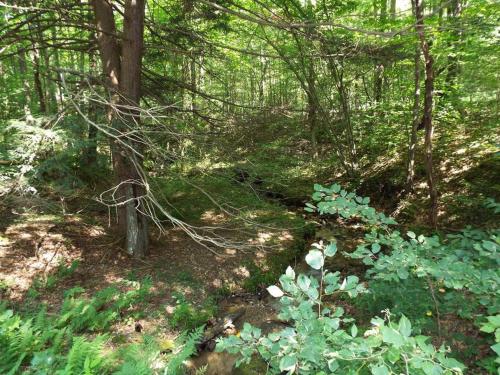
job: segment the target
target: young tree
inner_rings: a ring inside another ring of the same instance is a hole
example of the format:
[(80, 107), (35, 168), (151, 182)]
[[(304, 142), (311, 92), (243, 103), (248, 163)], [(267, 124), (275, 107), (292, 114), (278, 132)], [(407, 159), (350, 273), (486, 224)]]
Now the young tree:
[(432, 225), (436, 227), (437, 221), (438, 199), (438, 194), (433, 169), (432, 140), (434, 128), (432, 118), (434, 82), (434, 60), (424, 31), (423, 8), (421, 0), (413, 0), (414, 4), (416, 23), (416, 28), (420, 43), (421, 48), (425, 63), (425, 89), (424, 106), (423, 123), (425, 131), (425, 164), (427, 176), (427, 181), (430, 199), (430, 205), (429, 218)]

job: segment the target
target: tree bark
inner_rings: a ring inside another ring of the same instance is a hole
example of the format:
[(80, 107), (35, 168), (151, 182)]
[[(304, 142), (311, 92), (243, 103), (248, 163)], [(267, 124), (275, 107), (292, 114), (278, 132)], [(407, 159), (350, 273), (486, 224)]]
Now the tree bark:
[[(141, 93), (141, 67), (143, 47), (143, 38), (145, 5), (144, 0), (125, 0), (122, 48), (120, 49), (116, 36), (116, 28), (112, 5), (107, 0), (93, 0), (93, 6), (97, 28), (97, 36), (103, 68), (108, 79), (108, 83), (112, 93), (110, 109), (108, 113), (108, 120), (112, 125), (117, 134), (128, 127), (132, 127), (140, 121), (138, 109)], [(111, 140), (112, 145), (113, 167), (117, 184), (119, 185), (117, 201), (118, 209), (118, 225), (120, 232), (126, 236), (126, 249), (128, 253), (136, 257), (143, 257), (146, 253), (148, 242), (146, 217), (142, 214), (141, 197), (144, 193), (142, 169), (142, 160), (130, 148), (138, 149), (138, 145), (123, 138)], [(124, 120), (118, 119), (114, 114), (114, 106), (119, 106), (124, 114)]]
[(31, 110), (31, 102), (32, 100), (31, 95), (31, 91), (27, 75), (26, 56), (25, 51), (22, 47), (18, 50), (19, 62), (19, 69), (20, 75), (23, 85), (24, 92), (22, 96), (22, 101), (24, 109), (24, 113), (27, 124), (31, 124), (34, 120)]
[(40, 58), (39, 51), (35, 44), (33, 44), (33, 50), (31, 53), (33, 65), (33, 72), (35, 89), (39, 100), (39, 109), (40, 113), (45, 114), (47, 111), (47, 107), (46, 103), (44, 90), (42, 81), (40, 73)]
[(420, 122), (420, 58), (421, 54), (420, 49), (417, 45), (415, 50), (414, 67), (414, 99), (412, 113), (412, 125), (408, 148), (407, 176), (406, 183), (406, 192), (412, 192), (414, 188), (415, 162), (416, 147), (418, 138), (417, 137), (417, 133)]
[(421, 0), (414, 0), (415, 4), (416, 30), (420, 41), (420, 45), (425, 63), (425, 87), (424, 110), (423, 122), (425, 130), (425, 162), (430, 202), (429, 220), (433, 226), (437, 226), (438, 202), (438, 194), (433, 170), (432, 139), (434, 130), (433, 125), (432, 111), (433, 105), (434, 77), (433, 58), (425, 35), (424, 26), (422, 5)]
[[(126, 110), (131, 127), (140, 122), (140, 114), (136, 108), (140, 107), (141, 87), (141, 75), (143, 48), (143, 42), (145, 7), (145, 0), (125, 0), (124, 27), (121, 57), (120, 92), (122, 96), (122, 103), (131, 108)], [(123, 172), (123, 176), (129, 180), (142, 182), (128, 184), (126, 193), (127, 201), (127, 251), (137, 257), (145, 256), (148, 244), (147, 227), (147, 218), (141, 213), (143, 208), (141, 198), (145, 192), (143, 182), (146, 178), (142, 174), (143, 161), (138, 155), (127, 150), (129, 156), (123, 166), (131, 162), (130, 168)], [(134, 149), (139, 149), (139, 144), (133, 144)]]

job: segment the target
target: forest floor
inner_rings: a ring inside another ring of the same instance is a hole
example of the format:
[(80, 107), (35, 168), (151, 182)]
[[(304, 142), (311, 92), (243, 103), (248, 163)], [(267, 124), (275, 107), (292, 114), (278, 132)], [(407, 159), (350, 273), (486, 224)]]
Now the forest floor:
[[(72, 288), (80, 287), (85, 290), (84, 296), (90, 296), (108, 287), (118, 285), (126, 290), (124, 282), (151, 279), (152, 288), (139, 313), (114, 325), (111, 330), (113, 344), (124, 344), (137, 341), (142, 334), (153, 335), (168, 347), (178, 335), (181, 330), (193, 328), (204, 323), (215, 324), (215, 316), (222, 318), (233, 310), (244, 306), (245, 312), (236, 329), (240, 329), (244, 320), (260, 326), (276, 317), (276, 306), (261, 298), (260, 287), (248, 293), (244, 288), (244, 281), (251, 277), (247, 265), (269, 256), (269, 248), (255, 247), (251, 251), (231, 248), (217, 249), (221, 256), (216, 256), (191, 238), (179, 228), (169, 228), (159, 239), (153, 232), (148, 257), (144, 260), (133, 259), (120, 248), (120, 238), (110, 230), (108, 215), (66, 214), (52, 202), (32, 197), (11, 197), (0, 204), (0, 299), (16, 306), (22, 311), (28, 311), (38, 305), (46, 304), (49, 314), (57, 314), (64, 300), (65, 293)], [(248, 232), (232, 230), (219, 233), (229, 240), (252, 242), (275, 235), (282, 246), (274, 247), (274, 251), (283, 251), (292, 241), (294, 236), (285, 230), (278, 233), (268, 233), (261, 231), (250, 237)], [(211, 365), (206, 374), (230, 373), (236, 358), (207, 351), (195, 360), (192, 365), (197, 368), (210, 361)], [(141, 328), (141, 333), (136, 332), (138, 323)], [(216, 224), (206, 220), (204, 224)], [(15, 208), (23, 207), (28, 209), (20, 210)]]
[[(85, 295), (90, 296), (106, 287), (117, 285), (126, 290), (128, 281), (140, 281), (150, 277), (152, 284), (151, 293), (140, 307), (141, 311), (113, 325), (110, 345), (115, 346), (138, 342), (145, 333), (155, 337), (168, 348), (182, 330), (206, 323), (210, 326), (238, 311), (244, 311), (235, 323), (234, 333), (241, 329), (244, 321), (262, 328), (264, 332), (283, 327), (277, 317), (278, 304), (264, 292), (264, 284), (249, 292), (245, 280), (252, 279), (248, 266), (252, 260), (277, 255), (263, 249), (244, 251), (228, 248), (219, 251), (222, 256), (216, 256), (177, 228), (171, 228), (159, 238), (153, 235), (149, 255), (145, 260), (137, 260), (128, 256), (119, 245), (121, 239), (108, 228), (109, 218), (104, 214), (64, 214), (52, 203), (39, 198), (16, 197), (5, 201), (0, 207), (0, 298), (27, 311), (40, 304), (47, 304), (49, 314), (58, 314), (66, 291), (79, 286), (85, 289)], [(203, 351), (189, 363), (194, 371), (209, 363), (206, 374), (258, 374), (263, 371), (260, 362), (252, 363), (250, 367), (237, 371), (232, 368), (237, 357), (224, 353), (214, 353), (212, 347)], [(440, 318), (444, 336), (434, 341), (438, 345), (459, 335), (463, 338), (452, 342), (456, 350), (467, 351), (467, 343), (479, 339), (477, 329), (470, 323), (450, 313)], [(326, 222), (308, 242), (300, 242), (305, 249), (315, 239), (325, 239), (329, 235), (335, 237), (342, 249), (354, 249), (360, 239), (360, 232), (355, 225), (348, 227), (337, 221)], [(354, 274), (363, 277), (366, 268), (359, 263), (338, 255), (327, 267), (341, 272), (343, 276)], [(368, 325), (367, 314), (347, 300), (338, 301), (350, 316), (356, 316), (361, 325)], [(233, 236), (234, 240), (256, 240), (243, 231), (225, 231), (224, 236)], [(292, 244), (293, 235), (284, 231), (278, 237), (284, 248)], [(300, 253), (295, 255), (292, 265), (299, 271), (307, 272)], [(478, 345), (479, 351), (472, 356), (477, 359), (488, 351), (488, 345)], [(14, 207), (32, 207), (22, 213)], [(138, 323), (142, 329), (137, 332)]]
[[(163, 191), (176, 210), (175, 215), (189, 223), (219, 227), (215, 233), (227, 239), (228, 246), (214, 249), (221, 255), (215, 255), (178, 228), (168, 227), (162, 235), (152, 228), (150, 252), (145, 260), (131, 259), (120, 246), (121, 238), (114, 233), (106, 212), (91, 205), (88, 209), (78, 198), (67, 207), (67, 203), (51, 197), (9, 195), (0, 201), (0, 300), (16, 306), (22, 311), (36, 310), (36, 306), (46, 304), (50, 313), (56, 314), (60, 309), (65, 293), (72, 288), (83, 287), (87, 297), (107, 287), (117, 285), (124, 290), (147, 279), (151, 281), (151, 292), (136, 311), (112, 327), (110, 345), (120, 345), (138, 341), (144, 333), (157, 337), (167, 349), (181, 331), (203, 324), (216, 325), (218, 320), (243, 308), (245, 312), (236, 323), (236, 331), (246, 321), (269, 330), (279, 327), (276, 302), (262, 293), (289, 264), (304, 272), (303, 255), (313, 241), (334, 237), (344, 250), (354, 249), (363, 233), (355, 227), (336, 220), (323, 220), (305, 215), (302, 208), (315, 182), (330, 183), (337, 180), (334, 169), (325, 162), (300, 163), (281, 146), (253, 154), (251, 162), (243, 165), (249, 175), (243, 184), (234, 181), (234, 168), (225, 166), (208, 175), (194, 169), (183, 172), (190, 181), (174, 178), (161, 182)], [(494, 219), (483, 206), (486, 197), (498, 198), (498, 154), (489, 146), (485, 148), (467, 147), (465, 137), (461, 143), (445, 148), (438, 173), (441, 206), (440, 223), (444, 228), (456, 230), (467, 224), (482, 226), (491, 224)], [(375, 284), (382, 297), (376, 300), (369, 296), (355, 304), (343, 300), (338, 302), (363, 325), (389, 305), (417, 320), (438, 346), (445, 341), (470, 366), (486, 355), (488, 347), (471, 321), (458, 318), (456, 314), (442, 314), (440, 318), (441, 332), (437, 332), (434, 304), (426, 287), (409, 283), (396, 290)], [(426, 194), (423, 171), (417, 171), (418, 182), (414, 196), (401, 198), (402, 164), (394, 159), (379, 159), (364, 171), (359, 185), (358, 194), (372, 197), (372, 202), (387, 213), (397, 215), (404, 228), (428, 232), (425, 211)], [(232, 368), (234, 357), (205, 350), (191, 364), (196, 369), (210, 362), (207, 374), (237, 373)], [(341, 272), (343, 276), (353, 274), (364, 277), (365, 267), (339, 255), (328, 267)], [(205, 197), (205, 192), (215, 198), (230, 214), (224, 213)], [(248, 243), (249, 249), (233, 248), (230, 243)], [(260, 374), (259, 369), (250, 369), (248, 374)], [(474, 366), (471, 373), (480, 374), (481, 370)], [(197, 184), (203, 191), (191, 185)]]

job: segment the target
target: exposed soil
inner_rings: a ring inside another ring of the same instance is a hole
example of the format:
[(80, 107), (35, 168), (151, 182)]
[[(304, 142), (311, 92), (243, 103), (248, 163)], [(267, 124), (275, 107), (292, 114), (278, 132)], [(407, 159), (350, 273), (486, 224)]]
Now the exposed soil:
[[(218, 316), (222, 317), (236, 307), (245, 307), (245, 314), (234, 326), (238, 331), (245, 320), (261, 327), (275, 314), (275, 308), (255, 295), (242, 292), (241, 284), (250, 273), (242, 264), (268, 256), (271, 250), (263, 246), (241, 251), (230, 247), (216, 250), (222, 256), (217, 256), (192, 239), (183, 230), (171, 227), (161, 238), (153, 233), (149, 254), (145, 260), (133, 259), (120, 248), (121, 239), (114, 234), (105, 214), (48, 214), (39, 209), (33, 209), (27, 212), (19, 212), (10, 205), (2, 204), (0, 224), (0, 300), (26, 309), (33, 303), (46, 303), (49, 313), (55, 313), (60, 309), (64, 291), (77, 286), (84, 287), (88, 296), (108, 286), (132, 278), (140, 279), (148, 275), (153, 281), (153, 293), (146, 307), (145, 318), (140, 321), (143, 333), (135, 332), (135, 321), (127, 321), (113, 326), (111, 345), (137, 341), (141, 334), (153, 333), (167, 340), (173, 339), (179, 333), (169, 327), (166, 318), (174, 311), (175, 305), (173, 294), (180, 291), (195, 306), (217, 290), (223, 289), (232, 294), (221, 302)], [(258, 243), (260, 239), (275, 235), (284, 246), (293, 239), (288, 232), (276, 233), (258, 232), (250, 238), (247, 232), (233, 230), (219, 233), (238, 242)], [(49, 288), (48, 279), (56, 277), (61, 266), (69, 267), (73, 262), (78, 262), (77, 268), (66, 277), (57, 279), (57, 283)], [(201, 354), (192, 364), (193, 368), (198, 368), (216, 354), (208, 351)], [(224, 374), (212, 366), (210, 359), (211, 366), (208, 373)], [(224, 361), (230, 373), (234, 361)], [(23, 207), (31, 207), (24, 200)], [(31, 295), (36, 288), (36, 296)]]

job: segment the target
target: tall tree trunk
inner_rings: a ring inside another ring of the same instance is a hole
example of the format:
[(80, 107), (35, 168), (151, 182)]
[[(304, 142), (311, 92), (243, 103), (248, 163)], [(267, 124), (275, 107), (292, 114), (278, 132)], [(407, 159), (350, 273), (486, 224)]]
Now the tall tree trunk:
[(351, 111), (349, 103), (349, 94), (344, 81), (344, 75), (343, 70), (339, 71), (333, 62), (331, 65), (334, 73), (340, 100), (342, 111), (343, 130), (345, 133), (345, 139), (347, 144), (346, 159), (347, 173), (351, 176), (356, 176), (358, 172), (358, 159), (355, 139), (351, 119)]
[(397, 0), (390, 0), (390, 11), (391, 21), (395, 21), (396, 19), (396, 10)]
[[(64, 102), (63, 93), (63, 89), (61, 83), (61, 75), (59, 71), (56, 71), (55, 75), (56, 85), (55, 99), (57, 111), (61, 111), (63, 108), (63, 100)], [(58, 48), (54, 48), (53, 53), (55, 69), (60, 69), (61, 67)], [(57, 40), (57, 26), (54, 26), (51, 30), (51, 35), (52, 43), (56, 46)]]
[(191, 56), (190, 63), (190, 85), (192, 89), (190, 94), (191, 98), (190, 109), (192, 111), (196, 111), (196, 102), (197, 80), (197, 74), (196, 55), (193, 51)]
[(376, 103), (380, 102), (382, 98), (382, 90), (384, 75), (384, 69), (385, 71), (384, 63), (379, 61), (375, 63), (374, 70), (374, 96), (373, 96)]
[[(139, 105), (141, 90), (141, 70), (145, 5), (144, 0), (127, 0), (125, 3), (123, 40), (121, 52), (116, 37), (116, 29), (112, 5), (107, 0), (93, 0), (93, 5), (97, 30), (97, 36), (103, 68), (107, 76), (112, 94), (108, 119), (118, 133), (127, 126), (132, 127), (139, 121), (139, 113), (136, 109)], [(147, 219), (141, 212), (142, 204), (140, 197), (143, 193), (142, 160), (130, 149), (139, 146), (123, 138), (119, 139), (113, 138), (112, 143), (113, 167), (117, 183), (119, 187), (117, 202), (118, 208), (118, 224), (120, 232), (126, 236), (126, 248), (127, 252), (137, 257), (141, 257), (145, 255), (147, 248)], [(112, 107), (120, 104), (126, 115), (125, 124), (114, 115), (114, 111)]]
[(44, 90), (40, 72), (40, 56), (39, 51), (35, 44), (33, 44), (33, 50), (31, 53), (33, 65), (33, 73), (35, 88), (39, 101), (39, 109), (40, 113), (45, 114), (47, 111), (47, 107), (46, 103)]
[[(450, 53), (447, 57), (447, 72), (445, 80), (445, 87), (444, 94), (452, 99), (452, 104), (462, 115), (463, 111), (460, 104), (460, 100), (457, 100), (457, 78), (460, 71), (460, 65), (458, 55), (457, 53)], [(462, 10), (462, 8), (460, 0), (452, 0), (448, 6), (447, 17), (452, 29), (448, 43), (449, 47), (455, 50), (459, 48), (461, 40), (463, 39), (463, 33), (462, 29), (463, 27), (460, 21), (460, 17)]]
[(382, 23), (385, 23), (387, 20), (387, 0), (380, 0), (380, 19)]
[[(140, 113), (136, 108), (140, 107), (141, 87), (141, 74), (143, 50), (143, 42), (145, 7), (145, 0), (126, 0), (124, 18), (120, 83), (120, 89), (123, 104), (131, 107), (128, 112), (131, 127), (140, 122)], [(139, 183), (126, 184), (127, 208), (127, 251), (137, 257), (143, 257), (146, 253), (148, 243), (147, 228), (147, 218), (141, 212), (145, 211), (140, 197), (144, 195), (144, 182), (145, 178), (142, 174), (143, 160), (135, 153), (128, 151), (128, 157), (126, 161), (133, 164), (122, 175), (132, 181), (141, 181)], [(131, 145), (137, 150), (141, 151), (138, 143)]]
[(34, 119), (32, 115), (31, 108), (31, 103), (32, 99), (31, 95), (31, 91), (27, 74), (26, 56), (25, 51), (22, 47), (18, 50), (19, 64), (19, 70), (21, 78), (23, 85), (24, 92), (22, 96), (22, 100), (24, 107), (24, 113), (26, 121), (28, 124), (32, 123)]
[(420, 58), (421, 54), (419, 46), (415, 47), (414, 68), (414, 99), (412, 113), (412, 125), (408, 148), (407, 176), (406, 183), (406, 191), (409, 192), (413, 191), (414, 186), (415, 164), (415, 159), (417, 140), (417, 133), (420, 122)]
[(432, 140), (433, 134), (433, 120), (432, 116), (433, 102), (434, 80), (433, 56), (431, 54), (429, 45), (426, 38), (424, 29), (423, 12), (421, 0), (415, 0), (416, 31), (420, 40), (420, 45), (425, 63), (425, 88), (424, 111), (423, 123), (425, 130), (425, 162), (430, 200), (430, 206), (429, 217), (430, 221), (433, 226), (437, 226), (438, 196), (433, 170)]
[[(84, 150), (83, 159), (83, 164), (87, 169), (88, 171), (92, 171), (97, 165), (97, 137), (98, 131), (97, 127), (90, 124), (88, 126), (88, 133), (87, 144)], [(88, 109), (88, 116), (92, 121), (97, 122), (99, 117), (98, 112), (98, 106), (96, 102), (90, 99)], [(96, 71), (97, 65), (94, 53), (90, 50), (89, 57), (89, 65), (91, 71)], [(88, 175), (90, 176), (85, 176), (91, 181), (95, 181), (95, 177)]]

